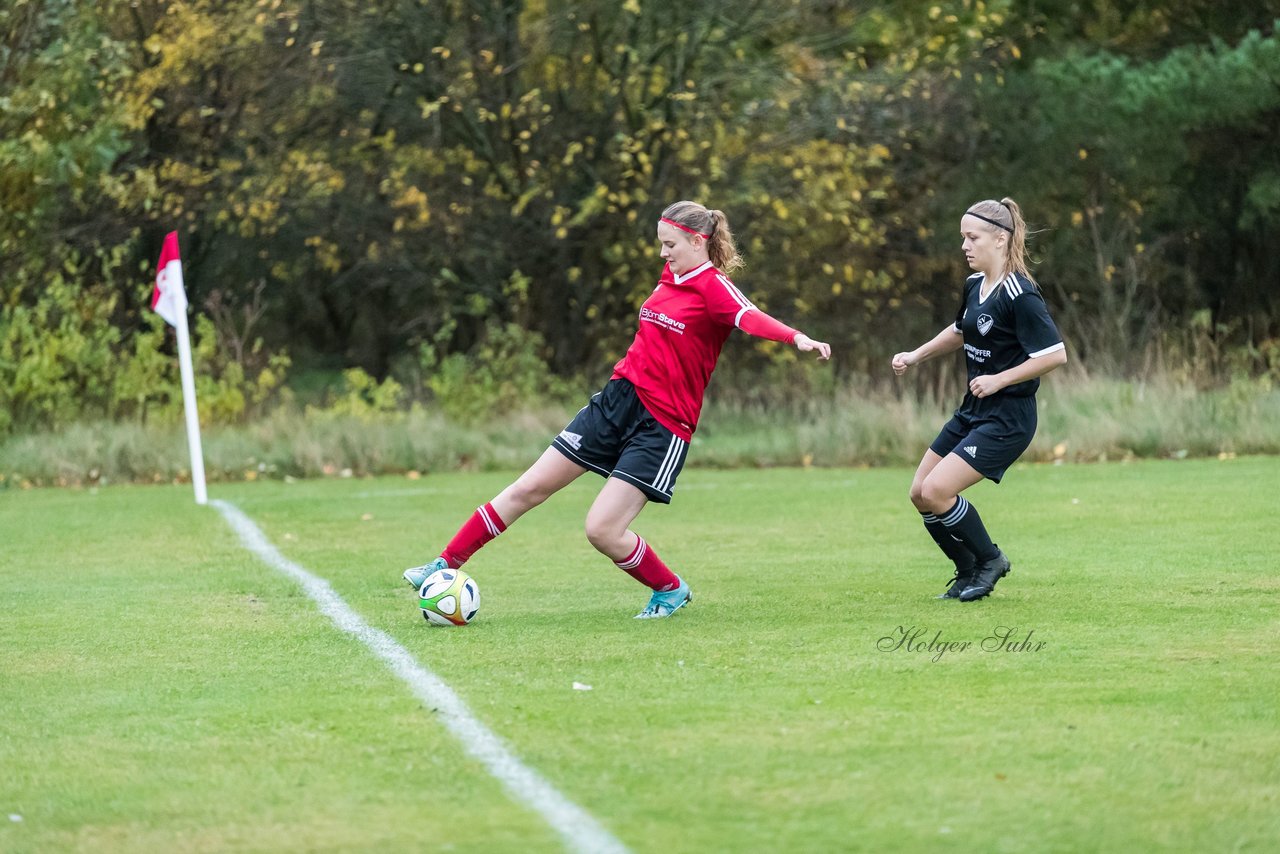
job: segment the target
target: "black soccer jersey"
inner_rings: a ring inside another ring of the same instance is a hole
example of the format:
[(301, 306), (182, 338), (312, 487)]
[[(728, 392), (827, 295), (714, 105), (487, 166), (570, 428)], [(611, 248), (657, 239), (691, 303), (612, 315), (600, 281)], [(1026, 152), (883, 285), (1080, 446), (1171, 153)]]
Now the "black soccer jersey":
[[(967, 279), (962, 303), (954, 325), (963, 335), (968, 378), (1001, 373), (1030, 359), (1043, 356), (1065, 348), (1061, 336), (1037, 287), (1029, 279), (1011, 272), (982, 299), (984, 274), (977, 273)], [(1032, 397), (1039, 387), (1039, 377), (1005, 388), (991, 397), (977, 400), (968, 391), (960, 409), (974, 413), (991, 409), (1003, 398)]]

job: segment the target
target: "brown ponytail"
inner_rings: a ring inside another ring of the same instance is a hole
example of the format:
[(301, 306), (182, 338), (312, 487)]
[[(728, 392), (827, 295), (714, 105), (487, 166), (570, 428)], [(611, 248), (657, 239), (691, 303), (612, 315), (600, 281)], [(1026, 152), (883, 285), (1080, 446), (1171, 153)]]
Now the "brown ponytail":
[(716, 267), (725, 273), (729, 273), (745, 265), (735, 245), (731, 229), (724, 213), (719, 210), (710, 210), (695, 202), (689, 201), (681, 201), (668, 206), (662, 214), (662, 218), (678, 223), (704, 236), (707, 241), (709, 258)]

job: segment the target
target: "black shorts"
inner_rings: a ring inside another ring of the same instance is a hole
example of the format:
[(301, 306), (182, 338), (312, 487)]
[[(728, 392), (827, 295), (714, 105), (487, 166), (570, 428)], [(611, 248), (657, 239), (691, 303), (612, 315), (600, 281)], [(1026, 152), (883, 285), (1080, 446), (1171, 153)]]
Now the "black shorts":
[(676, 480), (683, 466), (689, 444), (657, 421), (643, 405), (631, 382), (621, 377), (612, 380), (585, 406), (553, 441), (552, 446), (573, 462), (606, 477), (616, 477), (641, 489), (651, 501), (670, 503)]
[(956, 411), (929, 448), (942, 457), (953, 452), (992, 482), (999, 483), (1005, 472), (1028, 448), (1034, 436), (1037, 424), (1035, 397), (1003, 400), (1001, 407), (978, 418), (972, 417), (960, 410)]

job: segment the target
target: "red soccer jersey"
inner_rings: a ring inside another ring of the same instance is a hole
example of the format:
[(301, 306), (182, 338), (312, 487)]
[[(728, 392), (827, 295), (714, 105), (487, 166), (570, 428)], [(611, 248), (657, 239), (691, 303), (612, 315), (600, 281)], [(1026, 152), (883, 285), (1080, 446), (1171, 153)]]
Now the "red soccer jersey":
[(657, 287), (640, 308), (638, 332), (624, 357), (615, 365), (613, 376), (627, 378), (635, 387), (642, 403), (661, 424), (686, 441), (690, 441), (698, 421), (706, 388), (727, 337), (735, 327), (774, 340), (793, 342), (796, 331), (779, 323), (758, 310), (729, 279), (709, 262), (678, 277), (666, 264)]

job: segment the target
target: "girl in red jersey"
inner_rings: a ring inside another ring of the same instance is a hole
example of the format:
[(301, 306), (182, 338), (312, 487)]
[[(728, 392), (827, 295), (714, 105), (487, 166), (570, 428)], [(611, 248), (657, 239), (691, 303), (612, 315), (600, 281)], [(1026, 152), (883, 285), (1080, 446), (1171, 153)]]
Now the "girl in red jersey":
[(649, 501), (669, 503), (701, 410), (705, 390), (727, 336), (736, 328), (755, 336), (785, 342), (826, 361), (831, 347), (783, 324), (756, 308), (725, 274), (743, 265), (724, 214), (688, 200), (667, 207), (656, 227), (665, 265), (657, 287), (640, 308), (638, 333), (603, 390), (597, 393), (526, 472), (469, 518), (433, 562), (404, 571), (404, 579), (417, 588), (435, 569), (457, 568), (519, 518), (589, 470), (607, 479), (588, 513), (585, 526), (588, 539), (595, 548), (653, 592), (639, 619), (667, 617), (691, 600), (690, 586), (670, 569), (630, 526)]

